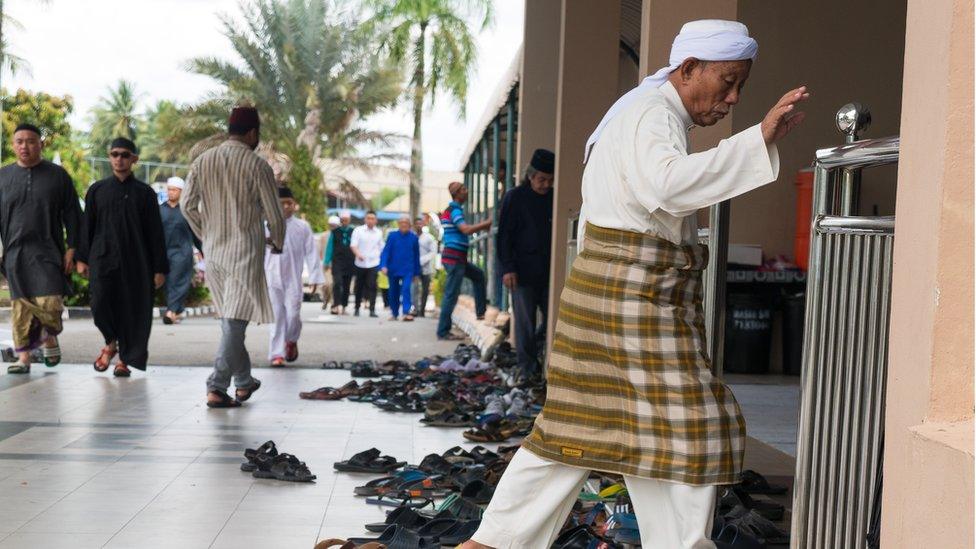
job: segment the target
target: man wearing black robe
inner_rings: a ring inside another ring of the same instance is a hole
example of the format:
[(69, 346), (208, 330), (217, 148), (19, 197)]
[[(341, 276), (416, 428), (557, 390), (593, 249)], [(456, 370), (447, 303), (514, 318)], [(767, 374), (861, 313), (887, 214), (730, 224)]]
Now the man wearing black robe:
[[(522, 383), (533, 384), (542, 377), (542, 368), (538, 358), (540, 348), (544, 346), (547, 321), (552, 231), (554, 153), (544, 149), (536, 149), (521, 184), (506, 193), (502, 201), (497, 238), (497, 250), (504, 284), (512, 293), (512, 297), (519, 373)], [(541, 324), (536, 322), (541, 315)]]
[(164, 235), (156, 193), (147, 185), (133, 176), (132, 167), (138, 159), (136, 145), (128, 139), (118, 138), (111, 143), (110, 153), (113, 175), (95, 183), (89, 188), (85, 203), (85, 228), (76, 257), (79, 272), (90, 275), (91, 305), (94, 321), (104, 337), (106, 344), (94, 364), (96, 371), (105, 371), (115, 354), (120, 354), (113, 374), (122, 378), (130, 375), (129, 367), (145, 370), (148, 357), (148, 341), (151, 329), (154, 289), (162, 286), (169, 269)]
[(42, 345), (45, 365), (54, 366), (60, 361), (61, 355), (57, 337), (62, 328), (63, 297), (69, 294), (67, 275), (74, 270), (74, 255), (81, 224), (81, 211), (77, 194), (70, 176), (63, 168), (41, 158), (42, 142), (40, 129), (30, 124), (19, 124), (13, 135), (13, 147), (17, 161), (0, 169), (0, 238), (4, 247), (0, 268), (8, 282), (12, 306), (11, 314), (14, 349), (18, 354), (18, 362), (8, 367), (8, 373), (30, 373), (31, 351)]

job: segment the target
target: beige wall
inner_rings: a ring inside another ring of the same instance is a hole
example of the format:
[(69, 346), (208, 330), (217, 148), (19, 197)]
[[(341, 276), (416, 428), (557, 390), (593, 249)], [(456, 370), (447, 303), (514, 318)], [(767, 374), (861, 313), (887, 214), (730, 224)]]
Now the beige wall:
[[(582, 154), (586, 140), (606, 111), (619, 95), (618, 89), (620, 9), (619, 3), (600, 0), (564, 0), (562, 4), (562, 23), (560, 37), (559, 73), (557, 92), (555, 192), (553, 214), (553, 236), (551, 285), (549, 310), (554, 312), (565, 279), (568, 230), (568, 220), (578, 214), (581, 201)], [(550, 337), (556, 315), (550, 316)]]
[(520, 78), (516, 175), (521, 174), (535, 149), (540, 148), (555, 150), (555, 139), (556, 101), (559, 65), (559, 46), (562, 4), (562, 0), (527, 0), (525, 4), (522, 69)]
[(908, 1), (901, 153), (899, 168), (886, 420), (886, 438), (882, 527), (883, 547), (973, 547), (973, 197), (973, 4), (972, 0)]
[[(790, 88), (806, 84), (813, 94), (803, 109), (808, 115), (802, 127), (779, 144), (781, 167), (779, 181), (733, 200), (730, 238), (732, 242), (760, 244), (768, 256), (782, 254), (792, 257), (795, 229), (796, 173), (800, 168), (811, 165), (816, 149), (843, 144), (843, 136), (835, 129), (834, 116), (839, 107), (850, 101), (858, 101), (869, 107), (873, 115), (873, 123), (863, 137), (881, 137), (898, 133), (901, 109), (901, 90), (905, 21), (905, 0), (823, 0), (816, 2), (770, 2), (762, 0), (738, 0), (738, 20), (746, 24), (759, 43), (759, 54), (740, 102), (733, 111), (733, 130), (738, 132), (760, 122), (770, 107)], [(872, 205), (877, 204), (880, 215), (894, 215), (895, 168), (864, 172), (863, 213), (870, 214)]]

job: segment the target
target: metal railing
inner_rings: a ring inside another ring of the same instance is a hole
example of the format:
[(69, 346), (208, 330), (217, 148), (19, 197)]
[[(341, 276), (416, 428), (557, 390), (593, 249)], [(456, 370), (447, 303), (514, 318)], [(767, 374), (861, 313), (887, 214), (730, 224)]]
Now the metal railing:
[(837, 113), (838, 128), (849, 136), (847, 145), (818, 151), (815, 165), (814, 198), (803, 357), (803, 368), (792, 520), (792, 548), (862, 548), (867, 546), (867, 534), (878, 487), (882, 450), (892, 258), (895, 221), (893, 217), (856, 217), (861, 169), (898, 162), (899, 137), (856, 141), (857, 132), (870, 123), (870, 115), (860, 105), (850, 104)]

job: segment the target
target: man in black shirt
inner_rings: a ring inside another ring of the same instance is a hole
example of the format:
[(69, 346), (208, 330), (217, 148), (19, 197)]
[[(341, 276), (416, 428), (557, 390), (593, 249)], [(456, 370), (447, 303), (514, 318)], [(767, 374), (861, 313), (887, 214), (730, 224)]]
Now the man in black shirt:
[[(554, 153), (539, 148), (534, 153), (521, 184), (506, 193), (501, 206), (497, 239), (498, 256), (503, 276), (503, 284), (512, 292), (517, 356), (522, 381), (533, 381), (541, 378), (541, 366), (538, 360), (539, 344), (544, 344), (547, 320), (552, 229)], [(537, 311), (541, 312), (542, 324), (537, 326)]]
[(57, 338), (62, 329), (63, 297), (70, 293), (67, 276), (74, 270), (74, 254), (81, 227), (81, 211), (78, 197), (71, 179), (64, 169), (41, 158), (42, 142), (40, 129), (30, 124), (21, 124), (15, 130), (12, 140), (17, 162), (0, 169), (0, 238), (4, 247), (0, 268), (8, 281), (12, 304), (12, 321), (14, 348), (19, 360), (8, 368), (8, 373), (30, 373), (30, 351), (41, 345), (45, 364), (52, 367), (60, 362), (61, 354)]
[(333, 280), (333, 301), (332, 314), (344, 314), (349, 301), (351, 283), (355, 272), (355, 255), (350, 247), (352, 234), (354, 228), (351, 224), (351, 217), (349, 212), (342, 212), (340, 216), (340, 225), (331, 231), (330, 238), (328, 243), (324, 261), (325, 269), (331, 269)]
[(79, 272), (90, 277), (91, 307), (95, 323), (104, 337), (106, 344), (94, 364), (96, 371), (106, 371), (116, 352), (120, 356), (113, 373), (118, 377), (129, 377), (131, 367), (145, 371), (148, 358), (148, 341), (151, 329), (154, 289), (161, 287), (169, 270), (165, 240), (156, 192), (133, 176), (132, 167), (138, 159), (136, 146), (130, 139), (118, 138), (111, 143), (110, 153), (113, 175), (94, 183), (88, 190), (85, 205), (85, 230), (80, 242), (77, 259)]

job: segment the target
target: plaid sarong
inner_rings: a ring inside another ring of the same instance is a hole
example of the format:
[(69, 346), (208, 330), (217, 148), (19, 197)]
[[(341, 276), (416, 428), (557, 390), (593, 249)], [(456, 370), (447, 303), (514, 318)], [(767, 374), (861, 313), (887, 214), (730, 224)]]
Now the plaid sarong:
[(575, 260), (561, 296), (552, 349), (547, 371), (547, 401), (523, 447), (543, 458), (583, 468), (694, 485), (734, 484), (742, 465), (746, 425), (732, 393), (712, 375), (706, 349), (702, 294), (702, 272), (708, 260), (705, 246), (680, 246), (650, 235), (597, 227), (587, 224), (583, 251)]

